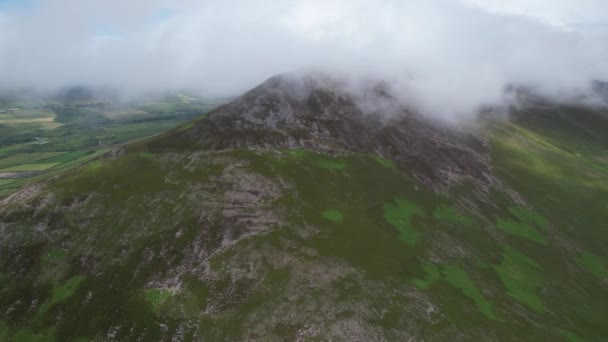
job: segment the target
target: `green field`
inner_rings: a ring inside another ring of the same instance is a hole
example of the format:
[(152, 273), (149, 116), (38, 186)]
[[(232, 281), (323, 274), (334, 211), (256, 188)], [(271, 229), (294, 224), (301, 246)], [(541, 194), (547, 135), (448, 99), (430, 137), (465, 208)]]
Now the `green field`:
[(46, 170), (55, 166), (59, 165), (61, 163), (32, 163), (30, 164), (23, 164), (3, 169), (0, 169), (0, 172), (23, 172), (42, 171)]
[(36, 120), (52, 120), (55, 118), (55, 114), (51, 111), (44, 109), (22, 109), (14, 110), (4, 109), (0, 108), (0, 123), (7, 123), (7, 121), (16, 120), (23, 120), (21, 121), (29, 120), (33, 120), (32, 123)]
[(0, 159), (0, 168), (6, 168), (23, 164), (28, 163), (32, 163), (63, 155), (68, 152), (43, 152), (41, 153), (20, 153), (14, 154), (8, 157)]
[[(131, 103), (122, 103), (103, 100), (42, 99), (29, 94), (6, 94), (7, 102), (0, 104), (0, 172), (42, 172), (50, 176), (50, 170), (64, 170), (86, 160), (96, 152), (133, 140), (161, 133), (176, 127), (216, 107), (216, 103), (207, 103), (177, 94), (139, 100)], [(13, 182), (8, 190), (8, 182), (0, 185), (4, 189), (0, 194), (1, 198), (34, 181), (43, 179), (37, 176), (33, 178)]]
[(13, 179), (0, 179), (0, 187), (10, 184), (16, 181)]
[(45, 163), (63, 163), (75, 160), (83, 157), (88, 155), (92, 153), (94, 153), (94, 151), (88, 150), (82, 150), (80, 151), (76, 151), (68, 153), (63, 153), (59, 155), (55, 156), (49, 156), (51, 157), (44, 159), (40, 159)]

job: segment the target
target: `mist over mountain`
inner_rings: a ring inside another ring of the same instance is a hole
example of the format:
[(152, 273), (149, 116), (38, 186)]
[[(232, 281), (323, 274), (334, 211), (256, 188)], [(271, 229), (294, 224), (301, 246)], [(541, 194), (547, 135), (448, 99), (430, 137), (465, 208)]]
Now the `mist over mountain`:
[(608, 3), (604, 0), (337, 0), (254, 1), (136, 0), (129, 1), (35, 0), (0, 0), (0, 342), (9, 341), (456, 341), (604, 341), (608, 335), (608, 69)]
[[(354, 82), (323, 73), (290, 73), (273, 76), (238, 98), (163, 133), (87, 154), (62, 151), (11, 154), (0, 160), (3, 197), (0, 201), (0, 308), (0, 336), (20, 340), (200, 341), (211, 340), (438, 340), (474, 341), (499, 340), (599, 340), (608, 333), (605, 326), (608, 266), (605, 227), (608, 175), (606, 111), (570, 103), (554, 102), (520, 88), (511, 89), (518, 101), (505, 120), (488, 115), (474, 125), (451, 125), (404, 105), (387, 82)], [(154, 119), (155, 110), (203, 110), (185, 95), (175, 94), (170, 102), (125, 109), (132, 120)], [(55, 108), (58, 114), (83, 108), (92, 118), (119, 119), (88, 101), (90, 91), (76, 87), (66, 92), (68, 102)], [(45, 179), (36, 170), (64, 166), (64, 171)], [(82, 119), (76, 114), (61, 122), (70, 127)], [(74, 153), (87, 160), (70, 167)], [(71, 135), (65, 134), (48, 143), (62, 142)], [(24, 148), (47, 148), (28, 144)], [(10, 188), (19, 181), (23, 188)]]
[(79, 84), (116, 87), (125, 93), (189, 88), (206, 95), (237, 95), (275, 74), (312, 67), (362, 78), (370, 77), (396, 84), (412, 103), (437, 116), (452, 118), (468, 117), (481, 106), (502, 104), (504, 87), (509, 84), (524, 86), (551, 97), (561, 97), (565, 94), (588, 92), (592, 80), (608, 80), (606, 6), (602, 1), (535, 1), (533, 5), (522, 2), (499, 5), (480, 0), (384, 1), (359, 0), (299, 1), (286, 3), (277, 1), (258, 3), (241, 0), (200, 2), (184, 0), (174, 2), (137, 0), (126, 4), (115, 0), (91, 3), (76, 1), (38, 0), (21, 5), (12, 1), (0, 6), (0, 86), (57, 88)]

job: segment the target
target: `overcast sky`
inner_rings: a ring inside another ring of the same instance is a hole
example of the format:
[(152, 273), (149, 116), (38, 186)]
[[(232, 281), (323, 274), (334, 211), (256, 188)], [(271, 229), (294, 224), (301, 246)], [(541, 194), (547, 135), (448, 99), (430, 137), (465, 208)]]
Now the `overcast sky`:
[(423, 102), (449, 104), (465, 110), (479, 103), (497, 101), (506, 83), (535, 85), (554, 93), (585, 87), (591, 79), (608, 79), (608, 1), (604, 0), (283, 0), (127, 0), (0, 0), (0, 86), (20, 86), (57, 87), (75, 83), (117, 86), (127, 89), (147, 90), (189, 87), (210, 95), (238, 93), (277, 73), (309, 67), (322, 67), (350, 73), (364, 73), (387, 79), (410, 80), (412, 92)]

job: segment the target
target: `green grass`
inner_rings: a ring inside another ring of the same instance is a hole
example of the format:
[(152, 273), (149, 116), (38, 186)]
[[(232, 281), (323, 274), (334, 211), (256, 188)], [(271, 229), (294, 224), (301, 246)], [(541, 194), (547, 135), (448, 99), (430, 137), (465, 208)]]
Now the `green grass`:
[(19, 189), (17, 188), (7, 188), (5, 189), (0, 189), (0, 199), (10, 195), (17, 191)]
[[(424, 208), (431, 207), (439, 198), (430, 192), (422, 189), (416, 190), (415, 182), (394, 168), (384, 167), (368, 155), (326, 156), (310, 151), (293, 150), (276, 153), (260, 153), (240, 151), (231, 154), (249, 162), (252, 170), (268, 177), (278, 177), (291, 183), (293, 188), (277, 204), (277, 209), (288, 213), (286, 219), (290, 226), (318, 226), (324, 234), (306, 242), (325, 257), (341, 258), (362, 269), (372, 277), (389, 274), (393, 274), (406, 265), (413, 270), (417, 269), (417, 262), (413, 259), (408, 259), (420, 251), (420, 247), (407, 248), (399, 237), (403, 235), (404, 240), (411, 237), (407, 231), (402, 233), (385, 220), (384, 209), (386, 203), (387, 217), (402, 227), (400, 220), (404, 214), (423, 219)], [(316, 166), (318, 159), (332, 159), (349, 166), (346, 172), (336, 172)], [(335, 224), (321, 215), (328, 209), (339, 211), (343, 218), (342, 224)], [(416, 220), (419, 237), (424, 230), (432, 229), (432, 222)], [(402, 207), (407, 204), (400, 199), (415, 196), (417, 202), (407, 201), (411, 206)], [(380, 177), (386, 186), (379, 187), (377, 182)], [(397, 210), (392, 209), (399, 206)]]
[[(157, 120), (157, 118), (147, 119), (140, 122), (130, 122), (110, 123), (106, 119), (88, 122), (84, 119), (77, 124), (73, 123), (52, 129), (42, 128), (38, 126), (24, 125), (13, 127), (5, 132), (0, 128), (0, 144), (7, 147), (0, 149), (0, 156), (7, 156), (0, 160), (0, 172), (50, 171), (59, 169), (64, 171), (75, 165), (74, 162), (85, 162), (88, 156), (94, 153), (91, 148), (103, 150), (107, 147), (166, 131), (190, 119), (191, 116), (184, 113), (185, 117), (181, 119), (181, 114), (163, 119)], [(43, 179), (39, 177), (34, 178), (12, 184), (18, 186), (11, 190), (0, 190), (0, 198), (18, 190), (19, 186)], [(34, 141), (34, 137), (44, 138), (48, 143), (38, 145)]]
[(587, 271), (593, 274), (599, 278), (608, 278), (608, 263), (604, 260), (598, 256), (587, 252), (583, 252), (575, 261)]
[(15, 332), (15, 333), (12, 337), (12, 342), (52, 342), (56, 341), (53, 330), (46, 331), (41, 333), (35, 333), (32, 329), (28, 327), (24, 327)]
[[(608, 214), (608, 171), (606, 153), (608, 146), (604, 134), (592, 135), (601, 125), (591, 125), (584, 127), (585, 114), (571, 118), (572, 122), (564, 124), (563, 117), (567, 114), (563, 111), (558, 115), (553, 114), (542, 116), (542, 123), (527, 122), (523, 124), (496, 125), (491, 127), (488, 134), (492, 142), (492, 156), (494, 173), (504, 182), (519, 194), (532, 209), (514, 208), (513, 204), (505, 202), (502, 207), (510, 207), (509, 213), (502, 212), (496, 215), (494, 221), (508, 218), (532, 227), (550, 241), (556, 236), (559, 245), (548, 244), (536, 247), (524, 240), (518, 242), (517, 250), (535, 261), (538, 267), (522, 263), (520, 274), (531, 275), (531, 282), (522, 281), (517, 286), (519, 301), (541, 314), (542, 308), (559, 318), (560, 326), (576, 332), (589, 340), (600, 340), (608, 334), (601, 317), (606, 316), (606, 301), (597, 299), (605, 297), (605, 279), (596, 259), (585, 257), (585, 253), (601, 257), (608, 242), (606, 218)], [(572, 272), (572, 261), (578, 262), (579, 270)], [(571, 134), (583, 126), (579, 134)]]
[(441, 279), (441, 274), (440, 270), (438, 266), (431, 262), (424, 262), (420, 265), (426, 274), (426, 277), (423, 279), (416, 278), (412, 280), (414, 285), (421, 289), (427, 289), (439, 280)]
[(400, 239), (405, 242), (411, 245), (419, 243), (422, 238), (422, 234), (413, 227), (412, 221), (415, 216), (421, 216), (425, 214), (417, 205), (410, 201), (401, 198), (397, 198), (392, 202), (384, 204), (384, 214), (385, 220), (398, 230)]
[[(608, 200), (608, 167), (599, 167), (594, 161), (595, 157), (605, 153), (605, 148), (598, 144), (591, 149), (581, 149), (575, 141), (553, 139), (514, 125), (492, 129), (490, 136), (493, 140), (493, 156), (495, 172), (530, 202), (534, 207), (536, 212), (544, 217), (550, 217), (552, 222), (560, 228), (561, 232), (576, 240), (592, 244), (608, 243), (606, 236), (596, 229), (579, 229), (583, 227), (605, 227), (606, 207)], [(537, 227), (547, 225), (543, 218), (529, 216), (528, 220), (535, 221)], [(525, 221), (527, 214), (516, 211), (512, 213)], [(588, 154), (588, 157), (579, 157), (583, 153)], [(564, 147), (564, 141), (569, 143)]]
[(334, 170), (342, 170), (346, 168), (347, 164), (342, 161), (322, 157), (317, 160), (316, 165), (321, 168), (325, 169)]
[(44, 313), (55, 305), (62, 303), (69, 299), (76, 291), (81, 283), (86, 279), (82, 276), (74, 276), (66, 281), (62, 285), (53, 287), (52, 297), (40, 306), (39, 312), (43, 314)]
[[(32, 163), (39, 161), (49, 162), (48, 159), (66, 154), (68, 152), (44, 152), (40, 153), (19, 153), (0, 159), (0, 169), (16, 166), (23, 164)], [(49, 161), (52, 163), (55, 161)]]
[(547, 219), (534, 211), (525, 208), (519, 207), (512, 207), (508, 210), (514, 215), (521, 221), (531, 225), (535, 225), (541, 229), (545, 229), (548, 227), (549, 223)]
[(101, 149), (75, 160), (65, 162), (52, 168), (46, 170), (39, 174), (29, 178), (19, 179), (12, 183), (2, 186), (0, 184), (0, 198), (7, 196), (17, 191), (23, 186), (37, 182), (43, 181), (53, 176), (60, 174), (78, 166), (79, 165), (97, 157), (109, 151), (109, 149)]
[(173, 295), (171, 291), (158, 289), (149, 289), (144, 291), (144, 298), (147, 303), (150, 304), (155, 311), (158, 311), (163, 303), (165, 303)]
[(343, 222), (344, 218), (342, 213), (340, 211), (331, 209), (323, 212), (322, 215), (324, 218), (330, 221), (335, 223), (339, 223)]
[(80, 284), (85, 278), (81, 276), (76, 276), (69, 279), (62, 285), (53, 289), (53, 295), (50, 303), (51, 305), (63, 302), (64, 301), (74, 294), (76, 290)]
[(61, 260), (65, 257), (67, 253), (64, 250), (60, 249), (56, 248), (58, 249), (53, 249), (46, 254), (46, 255), (49, 259), (54, 261)]
[(24, 164), (7, 168), (3, 169), (0, 169), (0, 172), (24, 172), (39, 171), (43, 171), (61, 164), (62, 163), (33, 163), (31, 164)]
[(547, 244), (546, 240), (537, 230), (525, 223), (509, 220), (504, 220), (500, 219), (496, 224), (497, 228), (506, 233), (536, 242), (540, 244), (546, 245)]
[(42, 160), (43, 162), (48, 163), (64, 163), (78, 159), (93, 153), (95, 152), (91, 150), (81, 150), (79, 151), (75, 151), (67, 153), (54, 157)]
[(2, 186), (10, 184), (16, 181), (15, 179), (0, 179), (0, 186)]
[[(0, 181), (0, 199), (17, 191), (23, 186), (43, 180), (85, 162), (98, 154), (94, 151), (106, 151), (109, 147), (165, 132), (193, 119), (199, 121), (202, 114), (216, 107), (217, 103), (209, 104), (188, 100), (164, 99), (147, 99), (140, 103), (127, 106), (123, 104), (108, 104), (105, 109), (99, 107), (97, 103), (81, 102), (77, 104), (70, 102), (53, 101), (49, 103), (43, 99), (32, 101), (14, 103), (6, 108), (22, 107), (20, 111), (10, 111), (0, 108), (0, 120), (47, 120), (55, 118), (55, 121), (41, 122), (14, 122), (10, 124), (0, 125), (0, 172), (41, 172), (37, 175), (7, 184), (7, 181)], [(53, 110), (42, 109), (45, 105)], [(143, 115), (129, 115), (136, 112)], [(142, 107), (147, 113), (141, 112)], [(107, 112), (114, 114), (108, 116)]]
[(570, 331), (564, 330), (559, 330), (559, 333), (564, 337), (570, 342), (588, 342), (588, 340), (583, 338), (580, 336)]
[(146, 158), (151, 159), (155, 157), (156, 156), (152, 153), (148, 152), (140, 152), (139, 156), (143, 158)]
[(497, 319), (492, 306), (485, 298), (465, 271), (456, 266), (450, 265), (443, 266), (443, 273), (447, 281), (455, 287), (461, 290), (463, 294), (473, 300), (481, 312), (488, 317), (492, 319)]
[(385, 158), (378, 155), (372, 154), (371, 157), (381, 165), (387, 168), (393, 168), (394, 166), (393, 162), (390, 160)]
[(541, 266), (537, 263), (522, 253), (506, 245), (503, 251), (503, 258), (502, 262), (494, 267), (509, 295), (531, 308), (537, 312), (541, 313), (545, 312), (545, 307), (538, 295), (538, 291), (543, 283), (543, 276)]

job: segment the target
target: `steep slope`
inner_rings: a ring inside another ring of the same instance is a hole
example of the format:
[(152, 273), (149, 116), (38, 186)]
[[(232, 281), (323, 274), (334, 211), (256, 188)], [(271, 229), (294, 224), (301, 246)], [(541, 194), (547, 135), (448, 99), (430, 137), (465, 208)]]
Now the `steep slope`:
[(337, 81), (321, 77), (297, 78), (286, 75), (274, 78), (200, 120), (158, 137), (128, 145), (65, 175), (22, 191), (0, 203), (0, 339), (97, 340), (351, 340), (358, 341), (381, 340), (597, 340), (608, 334), (605, 325), (608, 271), (605, 226), (601, 218), (608, 214), (608, 164), (604, 145), (566, 127), (561, 130), (534, 121), (490, 122), (476, 133), (432, 123), (401, 107), (381, 84), (354, 94)]

